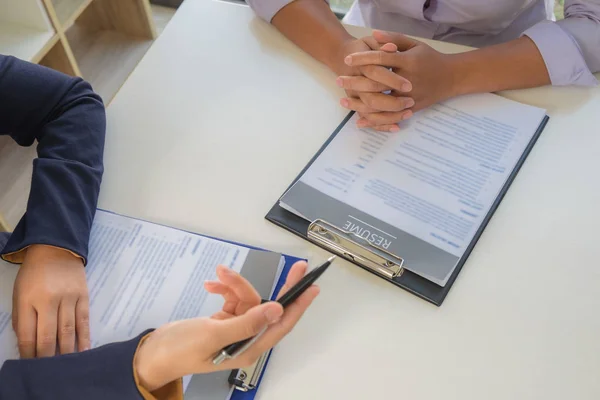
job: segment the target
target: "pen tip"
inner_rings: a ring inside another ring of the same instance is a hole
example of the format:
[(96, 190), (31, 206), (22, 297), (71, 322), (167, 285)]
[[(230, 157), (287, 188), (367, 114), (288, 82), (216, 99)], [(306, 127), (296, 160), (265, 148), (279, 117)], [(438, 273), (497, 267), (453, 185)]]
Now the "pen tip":
[(330, 257), (327, 261), (331, 263), (331, 262), (337, 258), (337, 257), (338, 256), (334, 255)]

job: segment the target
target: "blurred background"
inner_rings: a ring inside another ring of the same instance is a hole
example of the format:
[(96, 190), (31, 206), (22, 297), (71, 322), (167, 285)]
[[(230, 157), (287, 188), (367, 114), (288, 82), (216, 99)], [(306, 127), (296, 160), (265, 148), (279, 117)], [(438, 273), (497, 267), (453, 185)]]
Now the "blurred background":
[[(331, 7), (337, 14), (342, 15), (346, 13), (352, 4), (354, 0), (330, 0)], [(563, 18), (563, 10), (564, 0), (555, 0), (555, 6), (554, 10), (557, 20)], [(499, 0), (497, 1), (503, 1)]]

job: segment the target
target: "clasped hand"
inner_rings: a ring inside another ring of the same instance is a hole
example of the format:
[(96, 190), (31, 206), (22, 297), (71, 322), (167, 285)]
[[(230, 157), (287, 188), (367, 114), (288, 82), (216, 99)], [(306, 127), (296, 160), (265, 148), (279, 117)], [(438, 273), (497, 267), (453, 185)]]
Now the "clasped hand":
[(372, 128), (380, 131), (395, 132), (399, 130), (398, 123), (409, 118), (417, 111), (456, 95), (451, 56), (439, 52), (424, 43), (400, 34), (378, 31), (374, 31), (373, 36), (354, 40), (345, 46), (343, 65), (337, 69), (339, 76), (335, 82), (346, 91), (347, 97), (341, 99), (340, 104), (347, 109), (356, 111), (360, 117), (357, 123), (360, 128)]

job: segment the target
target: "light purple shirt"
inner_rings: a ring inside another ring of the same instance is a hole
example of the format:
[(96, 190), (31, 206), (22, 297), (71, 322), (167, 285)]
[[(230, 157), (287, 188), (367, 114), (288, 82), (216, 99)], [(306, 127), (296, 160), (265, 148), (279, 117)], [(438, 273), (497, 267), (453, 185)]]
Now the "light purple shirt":
[[(589, 86), (599, 84), (593, 73), (600, 71), (600, 0), (565, 0), (565, 20), (553, 22), (553, 0), (430, 0), (427, 7), (427, 0), (356, 0), (344, 19), (345, 23), (398, 32), (420, 37), (479, 47), (505, 42), (526, 35), (534, 41), (542, 55), (553, 85), (566, 85), (571, 84)], [(270, 22), (276, 13), (294, 0), (246, 0), (260, 17)]]

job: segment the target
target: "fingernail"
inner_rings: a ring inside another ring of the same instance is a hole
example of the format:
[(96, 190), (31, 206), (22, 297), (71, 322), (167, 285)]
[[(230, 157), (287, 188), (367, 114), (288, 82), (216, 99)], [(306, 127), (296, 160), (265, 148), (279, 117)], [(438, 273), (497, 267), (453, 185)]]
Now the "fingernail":
[(281, 317), (283, 310), (281, 307), (270, 306), (272, 307), (268, 307), (265, 311), (265, 315), (269, 323), (274, 323), (278, 321)]
[(340, 101), (340, 103), (343, 107), (347, 108), (349, 107), (349, 103), (348, 99), (344, 98), (343, 97)]
[(410, 92), (412, 89), (412, 85), (409, 83), (404, 83), (403, 85), (402, 83), (401, 90), (404, 92)]
[(235, 272), (229, 268), (225, 267), (220, 268), (222, 269), (222, 270), (226, 275), (233, 276), (235, 275)]
[(343, 79), (340, 77), (339, 76), (336, 80), (336, 84), (340, 87), (343, 87)]
[(410, 118), (412, 116), (412, 112), (408, 112), (403, 115), (402, 116), (402, 120), (406, 120)]
[(390, 132), (397, 132), (401, 129), (396, 125), (390, 128)]
[(382, 50), (390, 52), (396, 52), (397, 50), (397, 48), (395, 44), (391, 43), (385, 43), (381, 48)]
[(409, 108), (414, 106), (415, 105), (415, 101), (411, 98), (409, 98), (406, 102), (406, 107)]
[(366, 121), (363, 119), (359, 119), (357, 122), (357, 126), (360, 127), (364, 127), (366, 125)]
[(348, 55), (350, 56), (345, 57), (345, 59), (344, 60), (347, 65), (350, 65), (352, 62), (352, 56)]

